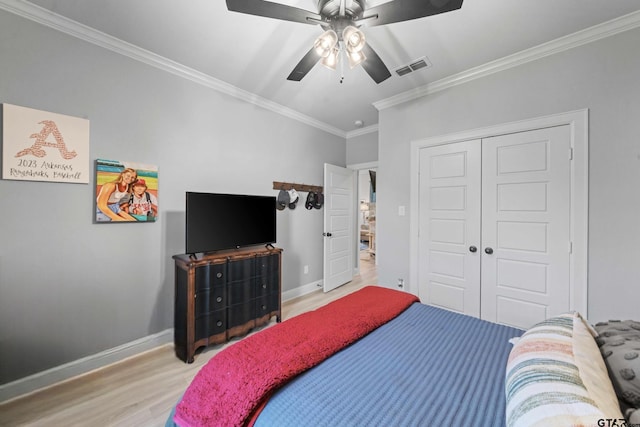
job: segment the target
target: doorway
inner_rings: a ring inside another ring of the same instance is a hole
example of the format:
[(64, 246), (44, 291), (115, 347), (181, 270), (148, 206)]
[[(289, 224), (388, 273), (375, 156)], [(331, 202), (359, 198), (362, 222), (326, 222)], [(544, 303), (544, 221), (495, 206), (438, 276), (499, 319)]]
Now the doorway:
[(376, 212), (376, 207), (377, 169), (378, 165), (376, 161), (366, 163), (348, 165), (348, 167), (356, 172), (356, 190), (354, 200), (354, 209), (355, 215), (354, 219), (355, 237), (356, 244), (354, 247), (354, 274), (363, 274), (363, 270), (370, 272), (377, 267), (376, 246), (377, 241)]
[(358, 212), (359, 216), (358, 221), (359, 255), (360, 263), (364, 262), (369, 263), (375, 261), (376, 245), (376, 167), (369, 169), (362, 169), (358, 171)]

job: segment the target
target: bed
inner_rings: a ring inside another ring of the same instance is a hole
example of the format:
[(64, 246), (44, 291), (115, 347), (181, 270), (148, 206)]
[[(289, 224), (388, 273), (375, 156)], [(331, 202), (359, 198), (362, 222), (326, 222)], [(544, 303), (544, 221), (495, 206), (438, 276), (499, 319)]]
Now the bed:
[(469, 426), (531, 426), (597, 425), (600, 419), (624, 421), (594, 337), (594, 332), (578, 313), (570, 313), (550, 319), (525, 331), (422, 304), (411, 294), (376, 286), (369, 286), (320, 308), (251, 335), (220, 352), (202, 368), (169, 416), (165, 426), (253, 425), (258, 426), (376, 426), (464, 425)]

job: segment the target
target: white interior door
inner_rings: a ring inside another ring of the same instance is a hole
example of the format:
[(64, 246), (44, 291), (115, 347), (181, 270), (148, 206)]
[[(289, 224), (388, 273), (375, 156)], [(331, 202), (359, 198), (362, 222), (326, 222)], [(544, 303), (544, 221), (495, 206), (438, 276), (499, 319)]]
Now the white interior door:
[(480, 215), (481, 209), (480, 188), (480, 174), (481, 144), (480, 140), (468, 141), (420, 149), (419, 210), (420, 214), (419, 235), (419, 294), (422, 302), (478, 317), (480, 316)]
[(491, 321), (526, 328), (543, 319), (570, 310), (570, 199), (571, 171), (570, 126), (555, 127), (483, 139), (482, 154), (482, 284), (481, 318)]
[(353, 225), (355, 221), (353, 208), (354, 202), (355, 171), (329, 164), (324, 164), (324, 234), (323, 288), (325, 293), (353, 279), (354, 243), (354, 234)]

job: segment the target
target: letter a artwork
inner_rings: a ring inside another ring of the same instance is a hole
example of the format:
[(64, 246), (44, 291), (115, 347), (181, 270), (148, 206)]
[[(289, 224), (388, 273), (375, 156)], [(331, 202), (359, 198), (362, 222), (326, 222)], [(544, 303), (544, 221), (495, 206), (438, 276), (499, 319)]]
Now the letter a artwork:
[(9, 180), (59, 182), (88, 184), (90, 175), (89, 150), (89, 119), (76, 117), (2, 103), (2, 110), (2, 157), (2, 179)]
[[(56, 123), (50, 120), (45, 120), (38, 123), (45, 125), (40, 132), (32, 134), (29, 138), (36, 138), (36, 142), (32, 146), (17, 153), (14, 157), (20, 157), (31, 154), (39, 158), (45, 157), (48, 154), (41, 147), (48, 147), (57, 148), (64, 159), (68, 160), (73, 158), (77, 155), (75, 151), (68, 152), (64, 139), (57, 126)], [(50, 143), (45, 140), (51, 133), (54, 136), (56, 143)]]

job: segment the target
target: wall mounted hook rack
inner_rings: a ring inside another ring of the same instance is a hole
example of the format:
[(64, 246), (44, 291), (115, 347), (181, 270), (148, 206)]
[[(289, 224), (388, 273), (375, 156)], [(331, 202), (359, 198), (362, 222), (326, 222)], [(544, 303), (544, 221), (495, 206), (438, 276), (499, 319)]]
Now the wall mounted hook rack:
[(283, 182), (273, 181), (273, 190), (287, 190), (294, 189), (300, 192), (312, 192), (323, 193), (323, 187), (319, 186), (295, 183)]

